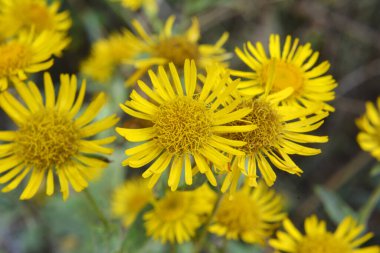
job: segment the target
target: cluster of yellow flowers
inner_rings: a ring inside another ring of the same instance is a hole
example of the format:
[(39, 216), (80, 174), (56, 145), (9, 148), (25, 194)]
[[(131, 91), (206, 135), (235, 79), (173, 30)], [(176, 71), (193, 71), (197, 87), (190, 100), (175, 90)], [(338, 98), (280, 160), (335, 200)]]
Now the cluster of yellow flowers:
[[(334, 99), (336, 83), (331, 75), (326, 74), (330, 66), (327, 61), (317, 64), (319, 53), (312, 50), (310, 44), (300, 44), (299, 40), (287, 36), (282, 46), (279, 35), (271, 35), (269, 39), (269, 55), (261, 43), (246, 43), (234, 51), (246, 69), (230, 69), (228, 61), (232, 55), (222, 48), (229, 36), (225, 32), (215, 44), (200, 44), (200, 26), (195, 17), (185, 34), (173, 34), (174, 16), (170, 16), (159, 34), (150, 35), (137, 20), (132, 22), (135, 33), (127, 29), (95, 43), (89, 57), (82, 65), (82, 73), (102, 83), (111, 79), (117, 68), (123, 68), (127, 74), (126, 87), (131, 87), (130, 99), (119, 106), (126, 114), (139, 120), (141, 127), (116, 127), (116, 132), (134, 145), (126, 149), (123, 167), (144, 168), (143, 179), (133, 179), (116, 189), (112, 200), (112, 209), (115, 216), (122, 218), (125, 226), (130, 226), (142, 210), (147, 234), (163, 242), (180, 243), (191, 240), (201, 226), (207, 226), (209, 232), (232, 239), (265, 245), (282, 221), (286, 232), (277, 232), (277, 238), (268, 241), (271, 246), (281, 252), (307, 253), (312, 252), (353, 252), (380, 253), (378, 246), (356, 249), (371, 237), (370, 233), (360, 236), (364, 228), (349, 217), (342, 221), (335, 233), (327, 232), (325, 223), (312, 216), (305, 221), (306, 235), (302, 235), (286, 217), (282, 196), (269, 188), (277, 179), (275, 168), (299, 176), (304, 172), (293, 160), (292, 155), (310, 156), (319, 154), (321, 150), (305, 144), (328, 142), (327, 136), (318, 136), (313, 134), (334, 109), (329, 103)], [(44, 185), (47, 195), (53, 195), (57, 179), (64, 199), (68, 198), (71, 186), (77, 193), (88, 187), (88, 182), (98, 176), (101, 169), (108, 166), (108, 160), (102, 156), (112, 154), (113, 149), (107, 146), (117, 138), (113, 134), (97, 135), (115, 126), (119, 119), (115, 114), (98, 119), (99, 112), (106, 103), (106, 93), (99, 93), (86, 109), (82, 109), (86, 91), (86, 81), (82, 81), (79, 90), (76, 75), (61, 74), (57, 96), (52, 78), (47, 72), (43, 75), (44, 92), (40, 92), (37, 84), (28, 78), (27, 74), (45, 71), (69, 44), (68, 29), (72, 26), (68, 11), (59, 11), (59, 2), (54, 1), (49, 5), (45, 0), (0, 0), (0, 107), (16, 125), (16, 130), (0, 130), (0, 184), (6, 184), (2, 191), (7, 192), (15, 189), (28, 177), (20, 199), (31, 199)], [(358, 136), (359, 145), (380, 160), (380, 97), (376, 106), (369, 102), (366, 114), (356, 122), (362, 131)], [(151, 190), (162, 177), (170, 189), (160, 197)], [(181, 191), (177, 190), (193, 184), (195, 177), (205, 182), (195, 190)], [(128, 0), (123, 4), (134, 11), (149, 0), (130, 5)]]

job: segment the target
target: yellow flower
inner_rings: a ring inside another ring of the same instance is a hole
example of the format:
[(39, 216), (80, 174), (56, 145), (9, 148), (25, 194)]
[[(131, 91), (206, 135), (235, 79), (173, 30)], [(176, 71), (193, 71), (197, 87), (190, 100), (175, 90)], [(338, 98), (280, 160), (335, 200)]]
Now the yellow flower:
[(72, 23), (68, 11), (58, 12), (60, 5), (60, 1), (53, 1), (49, 6), (46, 0), (0, 0), (0, 34), (5, 38), (13, 36), (21, 31), (28, 31), (33, 27), (37, 33), (39, 33), (45, 30), (49, 30), (66, 34)]
[(154, 196), (152, 190), (148, 188), (148, 185), (146, 180), (140, 178), (138, 179), (134, 178), (134, 179), (127, 180), (124, 184), (117, 187), (114, 191), (112, 199), (112, 213), (117, 217), (122, 218), (123, 224), (127, 227), (131, 225), (134, 221), (139, 213), (149, 202), (153, 200)]
[(194, 60), (199, 68), (204, 69), (208, 66), (217, 63), (222, 63), (226, 65), (225, 61), (230, 58), (230, 54), (225, 51), (222, 47), (228, 38), (228, 33), (224, 33), (218, 41), (214, 45), (208, 44), (199, 44), (198, 42), (200, 38), (200, 30), (198, 20), (194, 17), (191, 27), (183, 34), (172, 35), (172, 28), (175, 20), (175, 16), (170, 16), (166, 22), (163, 31), (158, 35), (149, 36), (139, 22), (135, 21), (132, 24), (137, 32), (136, 41), (140, 40), (141, 46), (145, 48), (142, 52), (141, 57), (129, 60), (124, 62), (134, 65), (137, 70), (135, 74), (127, 80), (127, 84), (132, 85), (149, 69), (154, 66), (161, 65), (166, 63), (173, 62), (178, 69), (182, 69), (186, 58)]
[(361, 148), (366, 151), (371, 153), (376, 159), (380, 161), (380, 96), (377, 99), (377, 107), (374, 103), (368, 102), (366, 104), (366, 113), (360, 118), (355, 121), (357, 125), (361, 131), (358, 133), (357, 140)]
[(61, 83), (57, 99), (49, 73), (44, 74), (45, 95), (45, 103), (35, 83), (31, 82), (26, 83), (16, 82), (14, 86), (25, 105), (21, 104), (15, 97), (8, 92), (4, 92), (1, 103), (4, 111), (17, 124), (17, 130), (11, 131), (0, 131), (0, 140), (4, 142), (0, 147), (0, 154), (1, 160), (0, 171), (1, 175), (0, 180), (1, 184), (9, 183), (1, 190), (5, 193), (16, 188), (27, 175), (31, 172), (27, 185), (21, 195), (20, 199), (30, 199), (35, 195), (46, 176), (46, 194), (50, 196), (54, 193), (54, 174), (57, 175), (64, 200), (69, 196), (69, 184), (71, 184), (74, 190), (79, 192), (88, 186), (88, 180), (92, 179), (98, 170), (105, 167), (109, 164), (97, 155), (112, 153), (112, 149), (102, 146), (114, 142), (115, 136), (98, 139), (94, 139), (95, 135), (113, 126), (119, 120), (115, 115), (109, 116), (96, 122), (92, 122), (106, 101), (105, 94), (101, 92), (80, 116), (76, 117), (83, 104), (86, 86), (84, 81), (77, 96), (77, 81), (76, 76), (62, 75), (60, 79)]
[(281, 221), (286, 215), (283, 211), (283, 207), (282, 198), (274, 191), (267, 188), (265, 184), (260, 183), (257, 188), (252, 189), (248, 187), (244, 187), (235, 194), (232, 198), (224, 197), (221, 201), (212, 223), (209, 228), (209, 231), (220, 236), (224, 236), (228, 239), (232, 239), (236, 240), (241, 239), (247, 243), (253, 243), (264, 244), (266, 240), (271, 236), (275, 228), (279, 227)]
[[(222, 109), (221, 106), (230, 98), (230, 94), (236, 87), (238, 81), (231, 82), (228, 74), (219, 80), (218, 85), (214, 83), (220, 74), (225, 72), (216, 66), (210, 67), (205, 81), (199, 94), (195, 94), (197, 83), (197, 71), (194, 61), (186, 60), (184, 68), (184, 86), (173, 63), (169, 64), (171, 76), (169, 77), (161, 65), (158, 69), (158, 76), (152, 70), (149, 73), (154, 89), (150, 89), (144, 82), (139, 81), (138, 86), (145, 94), (149, 100), (140, 95), (136, 91), (132, 91), (131, 96), (132, 100), (120, 105), (124, 112), (134, 117), (152, 122), (152, 127), (138, 129), (116, 128), (117, 132), (131, 142), (139, 142), (138, 145), (125, 151), (129, 157), (123, 162), (124, 166), (128, 165), (134, 168), (142, 167), (155, 160), (143, 174), (144, 178), (151, 177), (149, 187), (153, 187), (164, 171), (169, 167), (170, 169), (168, 184), (173, 191), (177, 189), (181, 176), (183, 166), (185, 182), (188, 186), (192, 184), (192, 168), (191, 161), (194, 160), (200, 172), (205, 175), (211, 184), (215, 186), (217, 183), (208, 161), (223, 166), (231, 160), (220, 151), (238, 155), (245, 154), (234, 147), (243, 146), (245, 142), (228, 139), (220, 135), (224, 133), (250, 131), (254, 129), (254, 125), (227, 126), (226, 124), (240, 119), (250, 113), (251, 109), (244, 108), (234, 111), (239, 103), (239, 99), (232, 100), (231, 104)], [(219, 88), (213, 91), (214, 86)]]
[(142, 8), (143, 8), (149, 12), (147, 13), (156, 13), (157, 11), (157, 5), (156, 0), (113, 0), (116, 1), (121, 2), (124, 7), (133, 11), (137, 11)]
[(368, 233), (362, 236), (359, 235), (364, 231), (364, 226), (356, 224), (358, 223), (350, 217), (346, 217), (340, 224), (334, 233), (330, 232), (326, 230), (326, 223), (323, 221), (318, 221), (317, 217), (314, 215), (305, 220), (305, 225), (304, 225), (306, 234), (302, 235), (294, 226), (290, 220), (286, 219), (284, 220), (283, 225), (285, 229), (285, 233), (281, 231), (277, 232), (277, 239), (272, 239), (268, 242), (272, 247), (281, 252), (296, 253), (367, 253), (380, 253), (380, 247), (374, 246), (359, 248), (358, 247), (367, 241), (373, 236), (372, 233)]
[(96, 42), (92, 46), (90, 55), (81, 65), (81, 71), (86, 75), (99, 82), (103, 83), (109, 81), (118, 66), (120, 66), (123, 61), (129, 59), (136, 56), (141, 50), (141, 43), (129, 30), (125, 30), (121, 33), (115, 33), (111, 35), (106, 39), (102, 39)]
[(196, 231), (202, 224), (207, 217), (212, 211), (215, 200), (215, 195), (207, 185), (204, 185), (193, 191), (179, 191), (173, 192), (167, 191), (165, 196), (163, 198), (153, 202), (153, 210), (147, 212), (144, 216), (144, 223), (148, 236), (152, 236), (155, 240), (159, 240), (163, 243), (169, 242), (172, 243), (182, 243), (190, 240), (195, 235)]
[(27, 78), (25, 73), (33, 73), (48, 69), (53, 65), (53, 61), (52, 56), (55, 54), (59, 54), (68, 44), (71, 41), (59, 34), (48, 31), (43, 32), (39, 34), (35, 34), (33, 31), (28, 33), (22, 33), (15, 39), (0, 43), (0, 93), (8, 88), (8, 83), (9, 79), (17, 79), (24, 80)]
[(277, 92), (290, 87), (293, 91), (290, 97), (279, 103), (286, 105), (309, 107), (316, 103), (324, 103), (324, 110), (333, 111), (333, 107), (325, 103), (334, 99), (335, 97), (334, 89), (337, 85), (335, 81), (331, 75), (325, 75), (331, 65), (326, 61), (314, 66), (320, 53), (312, 51), (310, 43), (298, 46), (299, 39), (295, 39), (292, 44), (291, 36), (287, 36), (282, 52), (279, 35), (271, 35), (269, 42), (269, 50), (270, 56), (268, 57), (261, 43), (257, 42), (255, 46), (248, 42), (244, 45), (243, 52), (238, 48), (235, 51), (238, 57), (252, 70), (247, 72), (243, 71), (232, 71), (231, 74), (244, 78), (238, 86), (239, 91), (243, 94), (251, 96), (262, 94), (269, 84), (269, 69), (271, 64), (274, 64), (276, 72), (271, 89), (272, 92)]
[(237, 187), (240, 174), (248, 177), (248, 184), (253, 187), (257, 186), (258, 170), (268, 186), (272, 186), (277, 178), (272, 166), (292, 174), (300, 175), (302, 171), (293, 161), (289, 155), (294, 154), (309, 156), (319, 154), (322, 150), (304, 146), (303, 143), (323, 143), (328, 141), (328, 137), (311, 135), (307, 133), (318, 128), (323, 124), (323, 119), (329, 114), (326, 112), (320, 112), (321, 106), (312, 108), (299, 108), (277, 104), (289, 93), (286, 90), (266, 96), (262, 96), (256, 99), (247, 100), (243, 102), (242, 106), (251, 108), (252, 112), (242, 119), (248, 121), (258, 127), (251, 132), (233, 133), (226, 135), (227, 138), (240, 141), (245, 141), (247, 145), (237, 148), (245, 153), (245, 155), (235, 155), (231, 163), (231, 167), (221, 168), (221, 172), (228, 172), (222, 186), (222, 192), (227, 191), (230, 187), (232, 195)]

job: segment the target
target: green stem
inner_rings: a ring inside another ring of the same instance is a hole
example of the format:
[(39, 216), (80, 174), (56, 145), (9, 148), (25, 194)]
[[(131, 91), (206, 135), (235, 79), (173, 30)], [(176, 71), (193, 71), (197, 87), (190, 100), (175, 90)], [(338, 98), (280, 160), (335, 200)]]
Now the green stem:
[(110, 230), (110, 225), (106, 217), (99, 207), (91, 193), (86, 189), (83, 191), (87, 199), (93, 208), (93, 209), (97, 215), (99, 219), (102, 223), (105, 229), (109, 232)]
[(176, 253), (177, 251), (177, 247), (175, 243), (170, 243), (169, 246), (169, 252), (172, 253)]
[(360, 220), (362, 224), (367, 224), (368, 220), (369, 220), (370, 216), (375, 208), (380, 199), (380, 183), (375, 189), (370, 196), (368, 200), (362, 208), (360, 212)]
[(202, 250), (206, 239), (209, 226), (211, 223), (218, 209), (223, 196), (223, 195), (220, 191), (218, 194), (218, 197), (214, 206), (212, 212), (206, 221), (204, 226), (200, 233), (200, 234), (194, 248), (194, 253), (201, 253)]

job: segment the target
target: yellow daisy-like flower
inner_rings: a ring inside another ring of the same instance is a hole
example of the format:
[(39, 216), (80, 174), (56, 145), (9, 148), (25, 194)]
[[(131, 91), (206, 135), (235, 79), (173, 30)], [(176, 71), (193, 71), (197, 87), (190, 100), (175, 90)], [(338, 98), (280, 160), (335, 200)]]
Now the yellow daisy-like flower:
[(185, 59), (190, 59), (195, 61), (198, 68), (205, 69), (206, 67), (216, 63), (227, 65), (226, 60), (230, 58), (230, 54), (226, 52), (223, 46), (228, 38), (228, 33), (224, 33), (218, 41), (214, 45), (210, 44), (199, 44), (200, 34), (199, 24), (197, 19), (193, 18), (191, 27), (183, 34), (172, 35), (172, 28), (175, 20), (175, 16), (170, 16), (166, 22), (163, 31), (158, 35), (149, 36), (139, 22), (135, 21), (132, 24), (137, 32), (136, 41), (140, 40), (141, 46), (145, 48), (139, 57), (125, 61), (125, 63), (132, 64), (137, 70), (135, 74), (127, 80), (127, 84), (132, 85), (149, 69), (154, 66), (161, 65), (166, 63), (173, 62), (177, 69), (182, 69), (184, 65)]
[(136, 37), (128, 30), (125, 30), (121, 33), (115, 33), (109, 36), (109, 38), (99, 40), (93, 44), (90, 55), (81, 65), (81, 71), (86, 75), (97, 81), (102, 83), (106, 82), (111, 78), (114, 73), (116, 68), (124, 61), (132, 58), (142, 51), (141, 45), (141, 41), (138, 41)]
[(45, 94), (45, 103), (35, 83), (31, 82), (26, 83), (16, 82), (15, 87), (24, 104), (20, 103), (15, 97), (8, 92), (4, 92), (1, 104), (4, 111), (17, 124), (17, 130), (11, 131), (0, 131), (0, 140), (4, 142), (0, 147), (0, 154), (1, 160), (0, 171), (1, 175), (0, 180), (1, 184), (9, 183), (1, 190), (5, 193), (16, 188), (27, 175), (31, 173), (26, 187), (22, 193), (20, 199), (30, 199), (35, 195), (46, 176), (46, 194), (50, 196), (54, 193), (54, 174), (57, 175), (64, 200), (69, 196), (69, 183), (78, 193), (88, 186), (88, 182), (100, 168), (106, 167), (108, 163), (98, 155), (112, 153), (112, 149), (103, 146), (116, 140), (114, 136), (94, 140), (95, 135), (114, 126), (119, 119), (114, 114), (98, 121), (92, 122), (106, 101), (105, 93), (100, 93), (80, 116), (76, 117), (83, 103), (87, 83), (83, 82), (77, 97), (77, 76), (61, 75), (61, 83), (57, 99), (56, 97), (53, 84), (49, 74), (45, 72), (44, 76)]
[(21, 31), (28, 31), (33, 27), (37, 33), (39, 33), (45, 30), (49, 30), (66, 34), (72, 23), (70, 16), (68, 11), (58, 12), (60, 5), (60, 1), (53, 1), (49, 6), (46, 0), (0, 0), (0, 35), (7, 38), (13, 36)]
[(366, 151), (371, 153), (376, 159), (380, 161), (380, 96), (377, 99), (377, 105), (371, 102), (366, 102), (366, 112), (363, 116), (356, 120), (357, 125), (361, 131), (359, 133), (357, 137), (357, 141), (362, 149)]
[(236, 240), (241, 239), (247, 243), (257, 243), (263, 245), (268, 238), (272, 235), (274, 231), (280, 224), (286, 215), (283, 211), (283, 200), (275, 191), (269, 190), (264, 183), (260, 183), (257, 188), (253, 189), (245, 186), (240, 190), (231, 198), (226, 196), (222, 199), (212, 222), (209, 228), (209, 231), (220, 236), (224, 236), (229, 240), (233, 239)]
[(380, 246), (372, 246), (360, 248), (359, 247), (371, 238), (374, 234), (368, 233), (362, 236), (360, 236), (364, 230), (364, 226), (360, 225), (351, 217), (346, 217), (340, 224), (334, 233), (330, 232), (326, 230), (326, 223), (323, 221), (319, 221), (317, 217), (314, 215), (305, 220), (305, 235), (302, 235), (289, 219), (284, 220), (283, 225), (286, 232), (278, 231), (276, 239), (272, 239), (268, 242), (271, 246), (280, 252), (297, 253), (380, 253)]
[(152, 190), (148, 188), (147, 180), (139, 178), (135, 178), (126, 181), (123, 185), (121, 185), (115, 189), (113, 194), (112, 201), (112, 213), (117, 217), (122, 218), (124, 226), (128, 227), (133, 223), (139, 213), (149, 202), (153, 200), (154, 196)]
[[(194, 61), (186, 60), (184, 68), (184, 85), (181, 80), (173, 63), (169, 64), (171, 74), (170, 79), (162, 65), (158, 69), (158, 76), (152, 70), (149, 73), (154, 89), (150, 89), (144, 82), (139, 81), (138, 86), (145, 93), (149, 100), (140, 95), (136, 91), (132, 91), (131, 96), (132, 100), (120, 105), (124, 112), (134, 117), (152, 122), (152, 127), (138, 129), (116, 128), (117, 132), (129, 141), (141, 143), (136, 146), (125, 151), (129, 157), (123, 162), (124, 166), (128, 165), (134, 168), (142, 167), (154, 161), (143, 174), (144, 178), (151, 177), (149, 186), (153, 187), (166, 169), (170, 168), (168, 183), (172, 190), (176, 190), (179, 184), (183, 166), (186, 185), (192, 185), (192, 168), (191, 161), (194, 160), (200, 172), (205, 175), (211, 184), (215, 186), (217, 182), (208, 161), (223, 166), (229, 162), (230, 158), (224, 155), (221, 151), (237, 155), (245, 154), (235, 148), (246, 143), (222, 137), (223, 133), (250, 131), (254, 129), (253, 125), (228, 126), (227, 124), (240, 119), (250, 113), (251, 109), (245, 108), (235, 109), (240, 102), (238, 98), (224, 108), (220, 107), (230, 98), (230, 94), (236, 87), (238, 81), (230, 81), (228, 73), (220, 79), (221, 74), (226, 72), (217, 66), (210, 67), (199, 94), (195, 94), (197, 83), (197, 71)], [(219, 80), (218, 85), (213, 82)], [(219, 89), (213, 90), (216, 85)]]
[(0, 93), (8, 88), (8, 83), (9, 79), (17, 79), (24, 80), (27, 78), (26, 73), (33, 73), (45, 70), (49, 68), (53, 65), (53, 61), (52, 56), (55, 54), (59, 54), (68, 44), (70, 40), (59, 34), (47, 31), (37, 34), (33, 32), (22, 33), (15, 39), (0, 43)]
[(169, 242), (172, 243), (182, 243), (190, 240), (196, 234), (196, 230), (201, 226), (205, 219), (212, 211), (215, 200), (215, 195), (207, 185), (204, 185), (193, 191), (182, 191), (170, 192), (169, 190), (163, 198), (153, 202), (153, 209), (144, 215), (144, 223), (148, 236), (152, 236), (155, 240), (159, 240), (163, 243)]
[(328, 116), (328, 112), (320, 112), (321, 106), (307, 109), (287, 106), (279, 106), (277, 103), (289, 94), (287, 90), (255, 99), (247, 100), (242, 103), (242, 107), (248, 107), (252, 109), (251, 113), (244, 117), (243, 120), (250, 122), (258, 127), (250, 132), (233, 133), (226, 135), (227, 138), (245, 142), (248, 144), (237, 148), (246, 154), (244, 155), (235, 155), (230, 167), (220, 169), (227, 173), (221, 189), (223, 193), (230, 188), (232, 194), (237, 187), (239, 178), (241, 174), (248, 177), (248, 184), (253, 187), (257, 186), (258, 170), (268, 186), (272, 186), (276, 179), (276, 174), (273, 169), (273, 166), (288, 173), (299, 175), (303, 172), (293, 161), (289, 155), (294, 154), (308, 156), (319, 154), (322, 150), (304, 146), (303, 143), (323, 143), (328, 141), (328, 137), (311, 135), (307, 133), (320, 127), (323, 123), (323, 119)]
[(243, 71), (232, 71), (231, 74), (244, 78), (238, 86), (239, 91), (243, 94), (251, 96), (255, 96), (263, 93), (269, 84), (270, 72), (269, 68), (271, 64), (275, 64), (276, 73), (272, 85), (271, 92), (278, 92), (290, 87), (293, 92), (288, 98), (279, 103), (291, 106), (300, 106), (307, 107), (312, 106), (316, 103), (324, 103), (324, 110), (334, 111), (334, 108), (326, 103), (335, 98), (334, 88), (338, 85), (331, 75), (325, 75), (331, 65), (326, 60), (315, 67), (315, 64), (318, 59), (319, 53), (312, 50), (310, 43), (298, 46), (299, 40), (295, 39), (292, 43), (292, 37), (288, 35), (281, 51), (280, 35), (271, 35), (269, 42), (269, 58), (267, 55), (262, 44), (258, 41), (255, 46), (248, 42), (243, 47), (244, 52), (238, 48), (235, 51), (238, 56), (251, 70), (247, 72)]

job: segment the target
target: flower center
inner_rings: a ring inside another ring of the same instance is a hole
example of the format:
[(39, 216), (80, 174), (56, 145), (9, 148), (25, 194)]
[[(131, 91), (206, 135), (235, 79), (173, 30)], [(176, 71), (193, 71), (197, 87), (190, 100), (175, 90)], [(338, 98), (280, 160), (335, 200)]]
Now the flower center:
[(201, 103), (189, 97), (179, 97), (160, 106), (159, 110), (154, 121), (154, 127), (157, 133), (157, 143), (167, 150), (169, 152), (175, 154), (183, 154), (188, 152), (192, 153), (196, 151), (207, 142), (211, 134), (211, 128), (212, 124), (211, 120), (211, 116), (204, 104)]
[(29, 50), (22, 45), (16, 42), (10, 42), (10, 43), (2, 45), (0, 45), (0, 78), (2, 77), (6, 77), (12, 74), (15, 74), (16, 71), (26, 66), (28, 62), (30, 57), (30, 53)]
[[(280, 91), (284, 89), (289, 87), (293, 87), (296, 93), (302, 88), (304, 84), (304, 80), (303, 75), (299, 68), (295, 66), (291, 63), (284, 62), (276, 59), (275, 66), (275, 76), (273, 82), (273, 92)], [(269, 77), (269, 70), (271, 63), (267, 63), (263, 68), (261, 74), (261, 79), (263, 84), (267, 84), (267, 81)]]
[(244, 231), (251, 230), (258, 227), (260, 222), (260, 214), (258, 209), (256, 203), (249, 198), (245, 193), (239, 192), (234, 195), (233, 199), (225, 198), (222, 201), (216, 215), (216, 222), (228, 228), (227, 231)]
[(310, 236), (310, 235), (306, 237), (299, 243), (297, 252), (300, 253), (348, 253), (352, 252), (350, 248), (345, 244), (335, 238), (331, 233), (326, 233), (328, 234), (323, 234)]
[(184, 63), (186, 59), (192, 59), (197, 60), (199, 56), (199, 52), (197, 44), (190, 41), (184, 36), (176, 36), (162, 40), (157, 46), (156, 44), (155, 53), (160, 57), (165, 58), (174, 63), (178, 67), (183, 67)]
[(42, 110), (42, 111), (35, 113), (22, 124), (17, 132), (16, 143), (16, 154), (21, 157), (22, 157), (26, 164), (41, 169), (46, 169), (55, 166), (59, 166), (67, 162), (72, 156), (78, 152), (79, 148), (79, 141), (80, 137), (77, 129), (67, 115), (53, 110)]
[(191, 199), (188, 193), (186, 192), (168, 192), (166, 196), (162, 199), (161, 199), (157, 205), (156, 209), (158, 214), (160, 218), (166, 221), (174, 221), (180, 219), (185, 215), (189, 208)]
[(248, 132), (237, 133), (229, 134), (227, 138), (248, 142), (245, 146), (241, 147), (241, 150), (248, 154), (253, 154), (257, 152), (262, 149), (269, 149), (277, 143), (280, 134), (282, 130), (282, 126), (277, 113), (274, 111), (269, 103), (261, 100), (253, 100), (251, 101), (243, 102), (243, 106), (252, 108), (252, 112), (242, 119), (248, 121), (257, 126), (255, 130)]
[(32, 2), (28, 4), (20, 6), (21, 10), (19, 12), (24, 14), (20, 17), (23, 21), (23, 25), (29, 27), (30, 25), (34, 25), (37, 32), (39, 32), (43, 30), (52, 29), (54, 28), (53, 22), (53, 18), (49, 12), (48, 7), (44, 4), (36, 2)]

